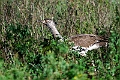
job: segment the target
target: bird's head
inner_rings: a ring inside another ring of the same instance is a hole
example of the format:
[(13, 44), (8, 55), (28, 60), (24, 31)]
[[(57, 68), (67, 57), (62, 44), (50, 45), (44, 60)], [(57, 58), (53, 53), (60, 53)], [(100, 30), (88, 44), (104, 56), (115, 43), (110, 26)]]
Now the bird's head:
[(51, 19), (45, 19), (40, 21), (42, 22), (42, 23), (49, 27), (54, 26), (55, 26), (55, 22)]

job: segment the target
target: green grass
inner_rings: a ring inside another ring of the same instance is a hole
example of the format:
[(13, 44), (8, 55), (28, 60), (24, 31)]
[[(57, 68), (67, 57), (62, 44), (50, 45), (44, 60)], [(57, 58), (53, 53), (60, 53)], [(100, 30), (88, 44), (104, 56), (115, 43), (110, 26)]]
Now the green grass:
[[(47, 1), (41, 0), (1, 0), (0, 3), (0, 40), (0, 80), (57, 80), (89, 80), (91, 79), (96, 80), (100, 79), (101, 80), (119, 80), (120, 76), (120, 33), (120, 0), (95, 0), (91, 1), (87, 0), (82, 1), (82, 0), (77, 1), (73, 0), (65, 1), (67, 0), (51, 0)], [(69, 50), (71, 46), (66, 39), (64, 42), (59, 42), (58, 40), (54, 40), (52, 36), (47, 27), (46, 27), (41, 23), (36, 20), (42, 20), (45, 18), (50, 18), (54, 17), (54, 19), (57, 23), (57, 27), (59, 31), (63, 37), (67, 38), (72, 35), (84, 33), (102, 35), (109, 38), (109, 44), (108, 48), (101, 48), (97, 50), (90, 51), (87, 53), (87, 57), (83, 57), (76, 53)], [(92, 61), (94, 61), (95, 66), (92, 66)], [(96, 68), (96, 72), (94, 71)]]

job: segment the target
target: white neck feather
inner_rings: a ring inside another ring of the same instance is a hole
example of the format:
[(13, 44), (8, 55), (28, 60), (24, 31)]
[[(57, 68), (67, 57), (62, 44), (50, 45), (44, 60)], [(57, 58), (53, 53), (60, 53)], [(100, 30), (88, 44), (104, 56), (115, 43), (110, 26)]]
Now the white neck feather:
[(55, 26), (51, 26), (53, 27), (50, 27), (50, 29), (52, 33), (54, 36), (54, 37), (58, 37), (62, 38), (62, 37), (58, 31)]
[(47, 25), (55, 38), (58, 37), (61, 39), (63, 39), (59, 32), (58, 31), (54, 23), (55, 22), (51, 22), (51, 23)]

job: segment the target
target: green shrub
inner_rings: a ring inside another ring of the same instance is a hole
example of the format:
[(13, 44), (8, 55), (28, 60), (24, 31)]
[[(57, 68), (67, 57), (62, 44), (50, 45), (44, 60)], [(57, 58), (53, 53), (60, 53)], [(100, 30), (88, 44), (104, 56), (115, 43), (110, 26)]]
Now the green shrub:
[[(16, 1), (12, 0), (8, 1), (9, 0), (0, 0), (1, 8), (0, 17), (0, 80), (26, 80), (24, 79), (31, 80), (87, 80), (91, 79), (96, 80), (100, 79), (101, 80), (119, 80), (120, 74), (120, 55), (119, 57), (120, 49), (119, 51), (120, 45), (120, 12), (119, 1), (111, 0), (112, 1), (106, 0), (107, 1), (101, 0), (93, 0), (77, 1), (71, 0), (67, 1), (63, 0), (62, 1), (58, 0), (42, 1), (44, 0), (31, 0), (33, 1), (25, 0), (20, 0)], [(77, 53), (70, 50), (71, 45), (66, 40), (62, 42), (58, 40), (53, 39), (53, 38), (47, 29), (37, 22), (39, 19), (50, 18), (52, 17), (58, 22), (57, 27), (61, 34), (66, 37), (76, 34), (86, 33), (90, 33), (107, 36), (109, 39), (109, 45), (105, 48), (101, 48), (97, 50), (90, 51), (87, 53), (87, 57), (82, 57)], [(94, 67), (93, 65), (94, 62)]]

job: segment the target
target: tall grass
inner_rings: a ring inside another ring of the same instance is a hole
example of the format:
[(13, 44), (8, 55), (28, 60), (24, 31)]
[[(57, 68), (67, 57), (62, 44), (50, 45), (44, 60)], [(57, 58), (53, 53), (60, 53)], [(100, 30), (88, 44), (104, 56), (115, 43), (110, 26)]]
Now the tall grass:
[[(119, 57), (120, 52), (119, 48), (120, 48), (120, 0), (105, 0), (107, 1), (101, 0), (78, 0), (80, 1), (72, 0), (47, 0), (49, 1), (41, 0), (1, 0), (0, 3), (0, 59), (0, 80), (9, 80), (7, 79), (16, 80), (24, 79), (33, 80), (67, 80), (74, 79), (72, 80), (91, 79), (96, 79), (94, 80), (102, 79), (119, 80), (120, 74), (120, 55)], [(97, 50), (91, 51), (87, 53), (87, 57), (83, 57), (79, 55), (75, 52), (72, 52), (68, 49), (72, 46), (66, 41), (60, 43), (56, 40), (54, 40), (49, 31), (46, 27), (39, 22), (39, 20), (43, 20), (45, 18), (50, 18), (54, 17), (54, 19), (57, 23), (57, 27), (60, 33), (66, 38), (72, 35), (85, 33), (101, 35), (109, 39), (109, 44), (108, 48), (102, 48)], [(92, 66), (93, 64), (94, 62), (94, 66)]]

